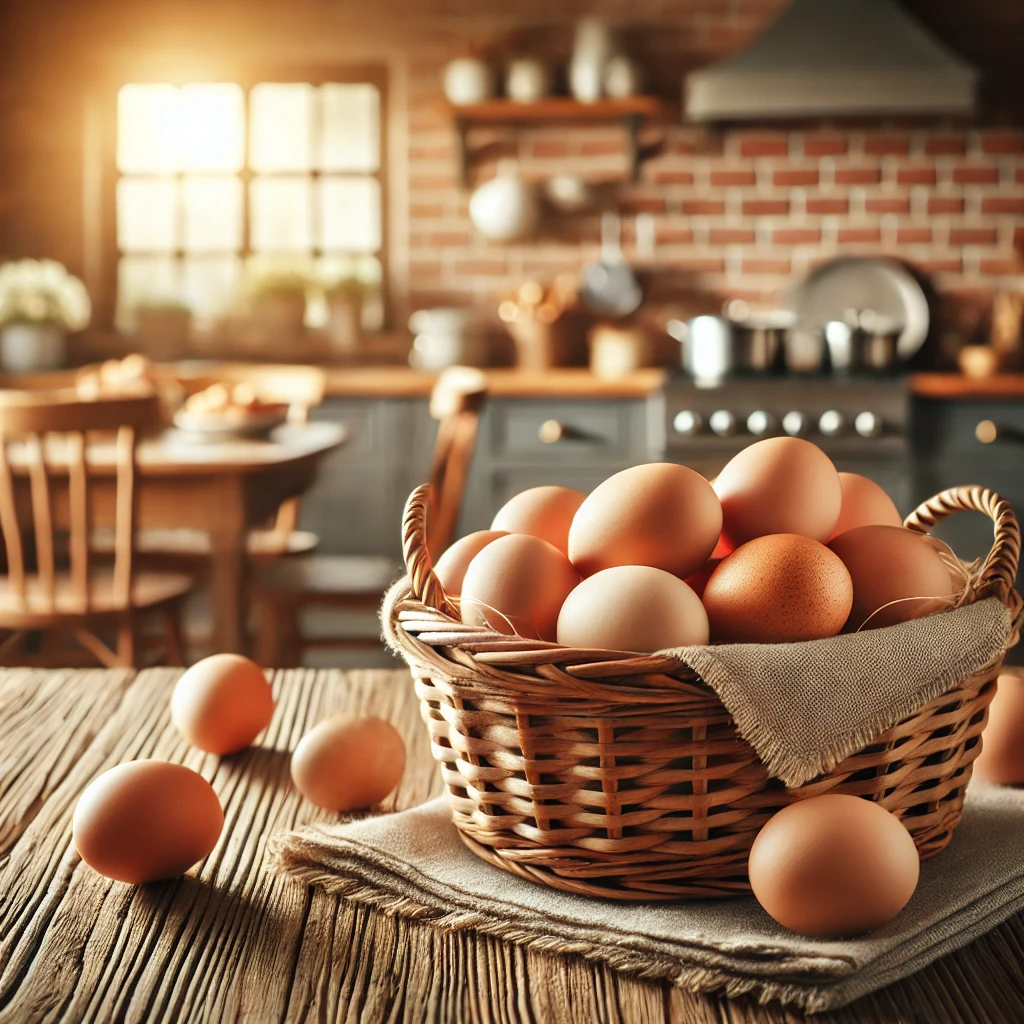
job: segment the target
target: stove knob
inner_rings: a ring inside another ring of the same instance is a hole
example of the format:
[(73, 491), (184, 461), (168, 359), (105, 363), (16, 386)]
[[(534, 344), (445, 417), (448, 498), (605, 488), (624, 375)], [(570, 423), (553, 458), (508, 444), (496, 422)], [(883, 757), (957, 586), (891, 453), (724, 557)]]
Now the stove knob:
[(876, 437), (882, 433), (883, 429), (883, 423), (882, 418), (874, 413), (865, 411), (858, 414), (854, 421), (854, 428), (857, 434), (865, 438)]
[(697, 412), (690, 410), (683, 410), (676, 414), (673, 420), (673, 428), (676, 433), (689, 436), (697, 435), (701, 432), (703, 425), (703, 417)]
[(845, 418), (841, 413), (836, 410), (828, 410), (820, 415), (818, 422), (818, 428), (821, 434), (828, 437), (835, 437), (841, 434), (845, 427)]
[(728, 437), (733, 435), (736, 431), (737, 426), (735, 414), (727, 410), (717, 410), (710, 415), (708, 422), (711, 429), (716, 435), (723, 437)]
[(808, 428), (808, 418), (806, 414), (795, 410), (786, 413), (782, 420), (782, 426), (784, 431), (791, 436), (800, 436), (807, 432)]
[(770, 433), (774, 431), (776, 427), (776, 418), (771, 414), (762, 410), (756, 410), (749, 415), (746, 421), (747, 430), (753, 435), (758, 436), (762, 436)]

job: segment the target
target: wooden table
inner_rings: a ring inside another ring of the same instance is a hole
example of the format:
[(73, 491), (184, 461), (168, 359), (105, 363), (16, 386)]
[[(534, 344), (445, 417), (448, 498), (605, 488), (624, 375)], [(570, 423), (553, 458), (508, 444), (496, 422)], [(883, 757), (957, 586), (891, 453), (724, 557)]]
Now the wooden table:
[[(198, 443), (173, 430), (139, 443), (137, 455), (138, 528), (185, 528), (208, 532), (211, 543), (211, 606), (213, 622), (212, 650), (238, 653), (245, 648), (246, 534), (273, 515), (281, 502), (306, 490), (313, 481), (322, 457), (346, 441), (346, 428), (333, 422), (279, 427), (268, 440), (243, 439), (213, 443)], [(86, 457), (96, 470), (110, 469), (109, 487), (102, 478), (93, 484), (92, 511), (94, 525), (112, 524), (114, 508), (114, 443), (91, 443)], [(11, 447), (9, 457), (17, 478), (18, 501), (29, 503), (27, 474), (18, 474), (20, 461), (16, 445)], [(54, 516), (60, 526), (67, 516), (66, 493), (53, 493)]]
[[(291, 670), (276, 675), (277, 712), (261, 746), (222, 760), (187, 747), (170, 724), (166, 705), (178, 670), (11, 670), (0, 671), (0, 1024), (57, 1021), (377, 1022), (382, 1021), (562, 1024), (585, 1022), (719, 1024), (761, 1021), (794, 1024), (801, 1016), (774, 1006), (691, 995), (664, 983), (645, 982), (575, 958), (528, 951), (499, 940), (470, 933), (445, 934), (426, 924), (392, 917), (274, 876), (262, 869), (267, 839), (272, 833), (328, 816), (302, 800), (289, 781), (288, 752), (310, 725), (339, 710), (372, 711), (396, 723), (407, 737), (408, 761), (404, 781), (384, 810), (414, 805), (441, 791), (408, 675), (403, 671), (369, 670), (346, 673)], [(81, 863), (70, 842), (70, 821), (78, 794), (98, 773), (120, 762), (149, 756), (185, 763), (209, 778), (223, 802), (226, 821), (220, 844), (199, 869), (176, 881), (133, 887), (106, 880)], [(839, 1011), (810, 1018), (817, 1024), (1020, 1022), (1024, 1005), (1024, 914), (918, 974)]]

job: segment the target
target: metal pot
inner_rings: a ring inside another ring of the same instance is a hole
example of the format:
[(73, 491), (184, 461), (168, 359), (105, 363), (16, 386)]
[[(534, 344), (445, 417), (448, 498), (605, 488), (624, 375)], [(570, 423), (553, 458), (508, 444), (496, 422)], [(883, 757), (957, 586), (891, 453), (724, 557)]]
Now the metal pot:
[(719, 316), (702, 315), (685, 322), (677, 320), (670, 321), (666, 328), (669, 335), (682, 344), (682, 367), (700, 384), (715, 384), (731, 375), (772, 373), (780, 370), (786, 327), (770, 318), (753, 318), (740, 322)]

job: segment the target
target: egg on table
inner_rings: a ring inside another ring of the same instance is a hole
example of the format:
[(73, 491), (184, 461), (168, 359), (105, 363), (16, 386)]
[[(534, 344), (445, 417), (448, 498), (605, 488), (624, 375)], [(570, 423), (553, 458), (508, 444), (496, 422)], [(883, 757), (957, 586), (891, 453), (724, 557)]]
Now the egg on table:
[(342, 714), (321, 722), (304, 735), (296, 747), (291, 759), (291, 774), (296, 787), (311, 802), (328, 810), (347, 811), (377, 805), (398, 786), (404, 772), (406, 753), (404, 739), (391, 724), (377, 717), (362, 717)]
[(1024, 675), (1019, 672), (1004, 672), (998, 678), (996, 693), (989, 707), (989, 717), (981, 739), (982, 745), (980, 754), (973, 764), (980, 775), (992, 782), (1005, 785), (1024, 785)]
[(807, 935), (826, 937), (853, 936), (879, 927), (894, 918), (910, 900), (919, 880), (920, 860), (912, 836), (897, 818), (875, 802), (851, 795), (827, 794), (793, 802), (770, 818), (757, 835), (749, 853), (748, 874), (753, 893), (764, 910), (785, 928)]
[(839, 472), (839, 477), (842, 489), (842, 501), (839, 518), (832, 532), (832, 538), (856, 527), (870, 525), (883, 525), (895, 527), (903, 527), (903, 521), (893, 501), (880, 485), (862, 475), (848, 472)]
[(240, 655), (224, 653), (211, 656), (196, 663), (183, 673), (175, 686), (171, 700), (171, 717), (176, 727), (189, 744), (210, 753), (221, 755), (233, 753), (249, 746), (270, 723), (275, 708), (271, 686), (261, 668), (249, 659)]
[(600, 571), (582, 581), (566, 598), (557, 620), (557, 642), (566, 646), (646, 653), (677, 646), (708, 644), (709, 635), (707, 615), (698, 597), (684, 581), (662, 570), (646, 566), (618, 566)]
[(819, 542), (799, 534), (778, 534), (756, 538), (742, 545), (720, 562), (706, 583), (702, 598), (709, 619), (712, 642), (743, 642), (777, 643), (813, 640), (836, 635), (847, 621), (853, 601), (853, 588), (849, 573), (840, 558)]
[(452, 543), (439, 557), (433, 570), (448, 598), (459, 599), (466, 570), (471, 560), (488, 544), (500, 537), (507, 536), (507, 532), (498, 530), (481, 530), (469, 534)]
[(951, 607), (952, 585), (950, 571), (935, 548), (920, 535), (906, 528), (881, 525), (857, 527), (839, 535), (828, 546), (844, 563), (852, 579), (853, 603), (845, 631), (884, 627), (928, 615)]
[(569, 529), (575, 514), (585, 499), (585, 495), (581, 491), (554, 485), (544, 485), (524, 490), (507, 501), (497, 513), (492, 522), (490, 530), (532, 535), (548, 542), (565, 554), (567, 553)]
[(497, 632), (532, 639), (555, 641), (559, 611), (571, 590), (579, 583), (579, 575), (562, 552), (546, 541), (527, 534), (509, 534), (486, 545), (470, 562), (464, 577), (460, 601), (461, 620), (469, 625), (484, 626)]
[(75, 808), (72, 826), (73, 841), (79, 854), (88, 865), (103, 876), (135, 885), (179, 876), (210, 853), (220, 837), (224, 819), (221, 805), (210, 783), (199, 774), (183, 765), (156, 760), (137, 760), (108, 769), (85, 788)]
[(759, 441), (742, 450), (727, 463), (716, 479), (714, 487), (722, 506), (724, 542), (737, 547), (757, 537), (772, 534), (799, 534), (820, 542), (828, 541), (839, 518), (842, 501), (842, 486), (837, 471), (828, 456), (815, 445), (803, 439), (791, 437), (774, 437)]
[(631, 565), (651, 566), (684, 578), (704, 566), (718, 540), (722, 525), (722, 511), (712, 486), (699, 474), (685, 467), (667, 463), (652, 463), (629, 468), (613, 475), (588, 495), (574, 517), (569, 535), (569, 559), (584, 578), (612, 566)]

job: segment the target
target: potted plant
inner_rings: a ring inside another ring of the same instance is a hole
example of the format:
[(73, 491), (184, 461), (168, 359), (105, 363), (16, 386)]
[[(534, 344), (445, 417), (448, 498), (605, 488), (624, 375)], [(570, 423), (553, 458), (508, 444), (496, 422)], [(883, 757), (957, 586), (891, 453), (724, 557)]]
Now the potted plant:
[(30, 373), (57, 369), (64, 365), (66, 357), (66, 339), (68, 332), (82, 330), (90, 319), (91, 305), (84, 285), (57, 261), (26, 259), (5, 264), (0, 269), (0, 364), (7, 373)]
[(155, 356), (179, 356), (190, 340), (192, 323), (192, 311), (188, 304), (176, 299), (154, 299), (142, 300), (134, 309), (135, 332), (143, 348)]
[(362, 317), (364, 300), (367, 290), (367, 283), (353, 275), (338, 280), (324, 289), (327, 312), (326, 333), (333, 349), (338, 352), (351, 354), (359, 348), (362, 335)]
[(294, 340), (303, 334), (308, 294), (315, 284), (309, 274), (300, 268), (266, 267), (251, 272), (248, 284), (248, 293), (254, 330), (261, 338), (270, 343), (282, 340)]

